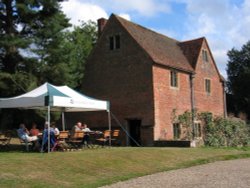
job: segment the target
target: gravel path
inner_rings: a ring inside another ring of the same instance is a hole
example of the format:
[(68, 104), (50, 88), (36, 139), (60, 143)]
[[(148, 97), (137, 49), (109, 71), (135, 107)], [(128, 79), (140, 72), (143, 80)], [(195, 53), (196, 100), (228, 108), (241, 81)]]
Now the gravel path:
[(107, 186), (101, 187), (104, 188), (165, 188), (250, 188), (250, 159), (240, 159), (236, 160), (226, 161), (221, 161), (213, 163), (182, 169), (169, 171), (146, 176), (137, 178)]

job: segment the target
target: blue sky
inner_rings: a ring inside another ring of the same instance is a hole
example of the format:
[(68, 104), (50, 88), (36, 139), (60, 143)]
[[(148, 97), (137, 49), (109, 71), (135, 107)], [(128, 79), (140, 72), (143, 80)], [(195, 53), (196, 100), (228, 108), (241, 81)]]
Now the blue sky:
[(207, 38), (210, 47), (218, 67), (222, 75), (226, 78), (227, 51), (233, 48), (240, 49), (243, 44), (250, 40), (250, 0), (68, 0), (62, 4), (62, 9), (71, 20), (71, 24), (78, 25), (80, 20), (86, 21), (91, 20), (95, 21), (101, 17), (108, 18), (112, 12), (123, 17), (131, 21), (160, 33), (181, 41), (189, 40), (203, 36)]

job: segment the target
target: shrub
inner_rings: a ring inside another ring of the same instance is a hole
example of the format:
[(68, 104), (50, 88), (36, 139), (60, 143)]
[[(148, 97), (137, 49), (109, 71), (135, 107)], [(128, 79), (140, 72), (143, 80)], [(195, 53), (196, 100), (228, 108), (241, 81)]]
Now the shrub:
[(205, 137), (204, 142), (205, 140), (205, 145), (218, 147), (219, 146), (245, 146), (249, 144), (250, 142), (250, 135), (249, 126), (242, 121), (240, 120), (218, 117), (209, 123), (206, 123), (205, 128)]

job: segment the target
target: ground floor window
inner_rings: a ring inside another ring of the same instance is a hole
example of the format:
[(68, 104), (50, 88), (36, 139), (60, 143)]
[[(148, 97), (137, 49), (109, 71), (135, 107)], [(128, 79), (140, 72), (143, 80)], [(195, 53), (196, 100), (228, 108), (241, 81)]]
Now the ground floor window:
[(174, 139), (179, 139), (180, 137), (181, 132), (180, 125), (179, 123), (174, 123), (173, 126)]
[(195, 123), (194, 126), (194, 136), (197, 137), (201, 137), (202, 136), (201, 125), (200, 123)]

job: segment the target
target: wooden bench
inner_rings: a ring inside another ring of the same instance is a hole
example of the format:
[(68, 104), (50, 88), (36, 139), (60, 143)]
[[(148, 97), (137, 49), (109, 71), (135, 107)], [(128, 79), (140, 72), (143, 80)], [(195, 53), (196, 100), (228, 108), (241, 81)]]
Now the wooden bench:
[(63, 150), (67, 148), (66, 143), (68, 141), (69, 137), (69, 131), (60, 131), (60, 132), (56, 139), (57, 139), (55, 144), (53, 148), (52, 147), (51, 151), (59, 150)]
[(83, 131), (75, 131), (73, 132), (72, 132), (70, 136), (68, 141), (66, 142), (68, 143), (72, 146), (77, 149), (78, 148), (82, 145), (83, 141), (84, 133)]

